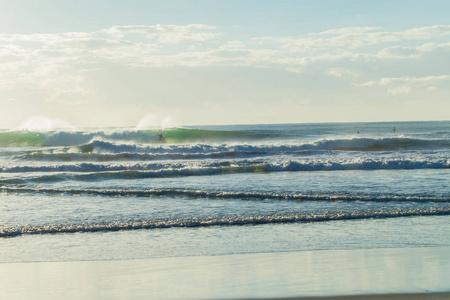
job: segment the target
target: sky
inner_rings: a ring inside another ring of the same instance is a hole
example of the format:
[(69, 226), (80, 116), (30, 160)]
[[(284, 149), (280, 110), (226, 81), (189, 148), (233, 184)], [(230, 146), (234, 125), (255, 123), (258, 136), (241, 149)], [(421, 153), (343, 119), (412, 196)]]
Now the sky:
[(294, 1), (206, 0), (181, 1), (95, 0), (62, 1), (58, 0), (0, 1), (0, 128), (13, 129), (36, 118), (49, 120), (59, 126), (88, 127), (111, 127), (136, 126), (148, 119), (175, 126), (190, 125), (398, 121), (450, 120), (450, 1), (381, 0), (375, 1), (335, 0)]

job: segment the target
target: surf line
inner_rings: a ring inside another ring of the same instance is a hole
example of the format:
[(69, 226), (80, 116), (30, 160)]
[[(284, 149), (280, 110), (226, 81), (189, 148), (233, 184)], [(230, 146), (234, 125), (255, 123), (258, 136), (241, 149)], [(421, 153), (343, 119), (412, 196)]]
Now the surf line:
[(238, 199), (252, 201), (268, 200), (281, 201), (354, 201), (381, 202), (417, 202), (421, 203), (432, 202), (442, 202), (447, 203), (449, 199), (438, 197), (398, 197), (384, 196), (380, 197), (372, 196), (350, 195), (313, 195), (293, 193), (255, 192), (224, 191), (216, 190), (199, 190), (176, 188), (147, 189), (141, 190), (115, 189), (62, 189), (40, 188), (12, 187), (0, 186), (0, 191), (6, 194), (11, 193), (29, 194), (32, 193), (41, 193), (57, 195), (82, 195), (106, 197), (143, 197), (184, 196), (187, 198), (196, 199), (200, 198), (205, 199), (209, 198), (214, 199)]
[(425, 216), (450, 215), (450, 207), (446, 208), (440, 209), (431, 208), (426, 210), (386, 211), (354, 212), (348, 213), (342, 212), (323, 214), (305, 214), (283, 215), (253, 216), (229, 217), (196, 219), (155, 220), (147, 221), (132, 221), (123, 223), (117, 222), (80, 224), (62, 225), (28, 226), (23, 226), (0, 229), (0, 238), (21, 236), (22, 235), (45, 234), (75, 233), (80, 232), (112, 232), (124, 230), (155, 229), (198, 227), (227, 226), (259, 225), (272, 224), (307, 223), (346, 220), (381, 219), (404, 217)]

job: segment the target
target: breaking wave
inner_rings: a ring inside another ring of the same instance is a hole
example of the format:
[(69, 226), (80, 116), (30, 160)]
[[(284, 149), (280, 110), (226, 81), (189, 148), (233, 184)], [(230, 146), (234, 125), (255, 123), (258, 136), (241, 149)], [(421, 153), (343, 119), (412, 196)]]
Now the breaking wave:
[(216, 141), (241, 140), (252, 140), (266, 137), (267, 134), (239, 131), (221, 131), (183, 128), (172, 128), (163, 130), (126, 130), (106, 132), (107, 131), (63, 131), (41, 132), (31, 132), (27, 130), (0, 132), (0, 147), (39, 147), (62, 146), (73, 146), (87, 144), (95, 140), (110, 141), (119, 141), (134, 144), (160, 143), (159, 134), (164, 134), (164, 142), (171, 143), (213, 142)]
[(251, 160), (247, 159), (241, 160), (171, 161), (129, 163), (125, 164), (115, 163), (70, 163), (46, 165), (17, 165), (0, 167), (0, 173), (9, 173), (10, 175), (0, 179), (0, 183), (7, 184), (50, 182), (55, 182), (67, 180), (82, 181), (93, 181), (119, 179), (160, 178), (168, 177), (191, 176), (221, 175), (239, 173), (297, 172), (363, 170), (389, 170), (412, 169), (445, 169), (450, 168), (450, 158), (438, 156), (431, 158), (416, 158), (412, 159), (400, 157), (370, 157), (350, 159), (346, 158), (331, 158), (295, 160), (290, 159), (282, 160)]
[[(353, 137), (315, 140), (317, 141), (306, 140), (301, 136), (290, 135), (284, 137), (282, 132), (242, 130), (228, 131), (181, 128), (171, 128), (163, 131), (153, 130), (127, 130), (107, 132), (103, 131), (66, 131), (44, 132), (14, 131), (0, 132), (0, 147), (41, 147), (80, 146), (77, 151), (86, 152), (97, 152), (120, 153), (127, 152), (134, 153), (151, 152), (157, 149), (170, 149), (170, 146), (162, 146), (158, 134), (163, 133), (165, 144), (188, 144), (197, 143), (212, 144), (235, 141), (240, 143), (240, 146), (229, 145), (229, 151), (255, 151), (270, 152), (316, 150), (374, 151), (417, 150), (449, 149), (450, 145), (450, 140), (447, 135), (436, 134), (431, 137), (423, 137), (403, 136), (379, 138), (375, 137)], [(283, 137), (295, 142), (295, 144), (285, 144), (281, 145), (273, 144), (260, 145), (244, 144), (259, 141), (275, 141)], [(186, 149), (193, 145), (179, 146)], [(173, 149), (177, 149), (177, 145), (172, 145)]]
[(216, 217), (167, 220), (141, 220), (125, 222), (118, 221), (98, 223), (62, 224), (31, 226), (26, 226), (8, 227), (0, 228), (0, 238), (21, 236), (19, 235), (41, 234), (75, 233), (80, 232), (111, 232), (125, 230), (156, 229), (197, 227), (228, 226), (258, 225), (273, 224), (303, 223), (351, 220), (356, 220), (380, 218), (396, 218), (401, 217), (424, 216), (450, 215), (450, 208), (432, 208), (428, 209), (386, 210), (358, 212), (332, 212), (317, 214), (309, 214), (305, 213), (293, 214), (283, 214), (230, 217)]
[(4, 186), (0, 188), (3, 193), (14, 193), (60, 195), (67, 195), (71, 196), (78, 195), (85, 195), (107, 197), (183, 197), (197, 199), (229, 199), (252, 200), (296, 201), (356, 201), (379, 202), (441, 202), (446, 203), (450, 201), (448, 197), (426, 196), (388, 195), (362, 195), (325, 194), (291, 193), (263, 192), (216, 190), (200, 190), (173, 188), (145, 189), (146, 190), (132, 189), (63, 189), (41, 188), (9, 187)]
[(323, 150), (330, 151), (334, 150), (349, 151), (386, 151), (409, 150), (429, 150), (448, 149), (450, 146), (450, 140), (444, 139), (436, 139), (432, 140), (402, 137), (404, 138), (357, 138), (325, 140), (313, 141), (315, 142), (297, 141), (294, 143), (287, 143), (248, 144), (244, 143), (236, 144), (197, 144), (157, 146), (151, 145), (146, 146), (139, 143), (135, 143), (131, 144), (127, 143), (118, 144), (110, 141), (95, 140), (80, 146), (78, 150), (84, 153), (91, 152), (102, 153), (156, 153), (166, 151), (170, 152), (193, 153), (200, 153), (212, 151), (227, 153), (233, 152), (242, 153), (258, 153), (262, 154), (285, 153), (293, 153), (301, 151), (316, 150), (314, 151)]

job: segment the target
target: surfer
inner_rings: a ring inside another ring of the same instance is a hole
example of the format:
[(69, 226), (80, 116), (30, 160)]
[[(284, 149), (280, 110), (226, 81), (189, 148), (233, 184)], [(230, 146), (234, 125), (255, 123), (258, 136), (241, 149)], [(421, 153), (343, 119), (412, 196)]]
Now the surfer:
[(394, 126), (393, 128), (393, 133), (397, 132), (396, 131), (396, 128)]
[(163, 136), (163, 133), (158, 133), (159, 140), (160, 142), (164, 142), (165, 140)]

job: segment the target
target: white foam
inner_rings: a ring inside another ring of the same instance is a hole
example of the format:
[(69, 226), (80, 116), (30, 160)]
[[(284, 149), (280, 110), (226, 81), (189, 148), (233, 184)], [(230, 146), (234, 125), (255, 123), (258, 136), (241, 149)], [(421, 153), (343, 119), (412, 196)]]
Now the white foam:
[(201, 218), (166, 220), (157, 220), (120, 222), (116, 221), (107, 223), (90, 223), (68, 224), (60, 224), (41, 226), (28, 226), (6, 227), (0, 228), (0, 237), (13, 237), (28, 234), (50, 234), (65, 233), (88, 232), (95, 232), (102, 231), (107, 232), (123, 230), (152, 229), (158, 229), (188, 227), (232, 226), (273, 224), (288, 223), (313, 222), (321, 222), (343, 220), (355, 220), (377, 218), (392, 218), (416, 216), (437, 215), (450, 215), (450, 208), (430, 208), (428, 209), (385, 210), (374, 211), (354, 212), (305, 213), (280, 215), (276, 214), (270, 215), (242, 216), (237, 217)]

